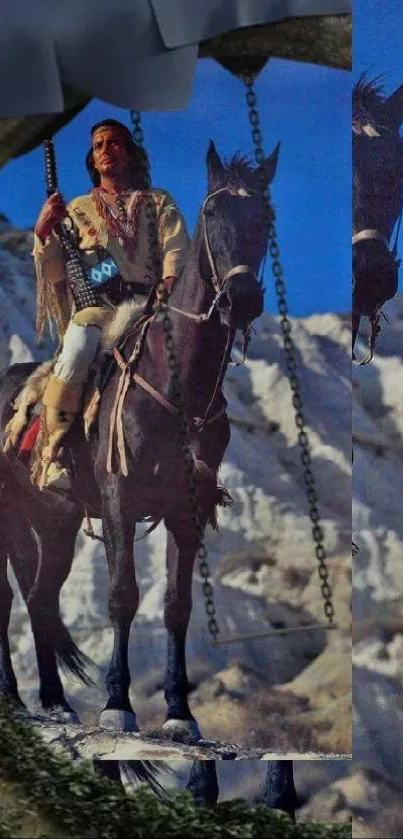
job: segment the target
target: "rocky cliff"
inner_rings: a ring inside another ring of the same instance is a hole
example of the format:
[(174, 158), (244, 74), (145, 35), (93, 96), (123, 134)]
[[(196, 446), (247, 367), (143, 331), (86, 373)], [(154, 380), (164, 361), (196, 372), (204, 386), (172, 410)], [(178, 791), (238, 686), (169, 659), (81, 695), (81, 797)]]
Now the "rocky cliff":
[(385, 315), (375, 357), (370, 366), (354, 369), (353, 430), (354, 451), (353, 502), (354, 538), (359, 550), (354, 559), (354, 758), (363, 769), (356, 785), (356, 799), (361, 801), (361, 820), (356, 829), (356, 837), (373, 835), (386, 836), (401, 836), (403, 829), (403, 811), (401, 807), (401, 789), (403, 781), (402, 708), (403, 686), (403, 520), (401, 510), (403, 475), (403, 410), (402, 387), (403, 335), (403, 296), (399, 295), (384, 307)]

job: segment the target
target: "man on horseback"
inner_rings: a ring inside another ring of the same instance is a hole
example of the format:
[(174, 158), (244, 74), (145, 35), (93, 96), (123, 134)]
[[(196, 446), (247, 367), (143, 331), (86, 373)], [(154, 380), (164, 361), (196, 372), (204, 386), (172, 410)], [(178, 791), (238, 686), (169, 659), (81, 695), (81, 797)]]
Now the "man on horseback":
[[(56, 192), (46, 200), (35, 225), (34, 258), (37, 277), (37, 333), (42, 336), (46, 316), (54, 320), (62, 345), (44, 394), (41, 423), (46, 440), (41, 452), (42, 464), (41, 486), (66, 490), (70, 489), (70, 476), (58, 456), (62, 440), (80, 411), (84, 388), (99, 347), (101, 328), (111, 317), (120, 303), (133, 299), (144, 303), (155, 284), (162, 280), (169, 293), (183, 266), (189, 239), (184, 221), (170, 194), (161, 189), (144, 190), (147, 159), (144, 150), (135, 144), (129, 130), (122, 124), (110, 118), (95, 125), (91, 131), (92, 143), (86, 158), (86, 164), (93, 186), (90, 192), (73, 200), (66, 206), (60, 193)], [(73, 293), (68, 281), (64, 254), (57, 231), (58, 226), (68, 216), (70, 220), (75, 242), (87, 275), (98, 277), (97, 286), (88, 293), (86, 289)], [(153, 253), (150, 237), (150, 205), (155, 223), (157, 253)]]

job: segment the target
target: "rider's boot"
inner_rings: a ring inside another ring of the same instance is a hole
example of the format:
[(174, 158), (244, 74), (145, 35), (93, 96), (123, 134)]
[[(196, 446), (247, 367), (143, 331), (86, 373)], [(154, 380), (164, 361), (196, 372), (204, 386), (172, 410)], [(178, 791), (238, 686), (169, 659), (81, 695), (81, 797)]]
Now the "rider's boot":
[(71, 487), (71, 480), (69, 472), (60, 460), (58, 456), (61, 443), (80, 411), (84, 386), (80, 384), (73, 384), (53, 375), (49, 379), (42, 400), (41, 426), (45, 436), (45, 441), (41, 454), (41, 472), (39, 480), (39, 487), (68, 491)]

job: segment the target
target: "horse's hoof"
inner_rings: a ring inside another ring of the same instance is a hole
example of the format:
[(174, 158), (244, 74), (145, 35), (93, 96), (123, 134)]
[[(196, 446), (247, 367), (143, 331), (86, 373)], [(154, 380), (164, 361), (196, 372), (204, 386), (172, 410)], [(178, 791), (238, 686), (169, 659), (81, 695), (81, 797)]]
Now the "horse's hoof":
[(69, 708), (65, 708), (62, 706), (57, 706), (50, 709), (44, 709), (43, 714), (50, 722), (54, 722), (60, 724), (66, 724), (79, 725), (81, 721), (77, 713), (73, 709)]
[(202, 739), (202, 737), (197, 721), (193, 720), (168, 719), (162, 727), (162, 731), (173, 740), (184, 743), (195, 743)]
[(138, 732), (139, 730), (137, 724), (136, 713), (117, 709), (106, 709), (101, 712), (99, 722), (101, 728), (117, 732)]

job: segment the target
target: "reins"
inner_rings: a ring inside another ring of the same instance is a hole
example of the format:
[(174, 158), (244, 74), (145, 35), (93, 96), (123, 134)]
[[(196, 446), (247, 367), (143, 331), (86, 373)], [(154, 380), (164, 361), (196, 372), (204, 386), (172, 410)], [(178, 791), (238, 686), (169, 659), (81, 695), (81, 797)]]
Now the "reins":
[[(113, 347), (113, 355), (121, 373), (110, 418), (107, 463), (108, 474), (112, 472), (113, 441), (115, 430), (117, 437), (117, 448), (119, 456), (120, 468), (123, 475), (127, 477), (129, 473), (124, 438), (122, 413), (124, 401), (131, 381), (134, 381), (138, 385), (174, 416), (179, 416), (179, 409), (165, 398), (156, 388), (135, 371), (131, 369), (134, 364), (138, 363), (145, 338), (149, 327), (156, 318), (156, 313), (148, 318), (142, 325), (141, 331), (129, 359), (125, 360), (117, 347)], [(232, 343), (233, 332), (228, 329), (228, 335), (220, 367), (212, 397), (202, 418), (195, 416), (189, 421), (200, 433), (205, 426), (211, 424), (220, 418), (225, 412), (224, 406), (212, 416), (208, 416), (217, 394), (218, 389), (222, 381), (225, 365)], [(179, 310), (181, 314), (190, 314)]]
[(226, 345), (225, 346), (218, 375), (216, 381), (212, 397), (207, 407), (203, 418), (197, 421), (197, 428), (200, 433), (203, 429), (210, 421), (208, 417), (209, 413), (216, 398), (218, 390), (222, 383), (225, 372), (225, 368), (228, 362), (228, 358), (234, 338), (234, 331), (229, 329), (228, 329)]
[[(124, 401), (131, 381), (139, 385), (168, 411), (175, 416), (179, 416), (179, 410), (148, 382), (136, 372), (130, 369), (139, 361), (144, 340), (150, 324), (157, 316), (158, 312), (145, 321), (130, 358), (126, 362), (116, 346), (112, 351), (121, 373), (110, 418), (107, 464), (107, 472), (112, 473), (113, 444), (115, 429), (117, 438), (117, 447), (122, 474), (126, 477), (129, 475), (124, 438), (122, 415)], [(210, 243), (206, 221), (205, 208), (210, 199), (220, 193), (229, 191), (229, 187), (225, 186), (207, 195), (203, 203), (201, 212), (204, 243), (211, 272), (211, 281), (216, 294), (208, 311), (197, 314), (171, 305), (166, 301), (160, 300), (157, 285), (157, 300), (159, 304), (159, 311), (173, 312), (201, 324), (210, 320), (219, 303), (220, 299), (226, 292), (226, 286), (229, 279), (238, 274), (249, 274), (257, 281), (257, 274), (249, 264), (238, 264), (229, 269), (221, 280), (218, 272)], [(235, 330), (228, 328), (227, 338), (212, 396), (208, 404), (203, 417), (195, 417), (190, 420), (200, 433), (206, 425), (219, 418), (225, 410), (221, 410), (209, 418), (209, 414), (217, 396), (218, 390), (222, 382), (235, 334)], [(243, 330), (243, 351), (242, 360), (237, 365), (244, 363), (250, 338), (250, 326)]]

